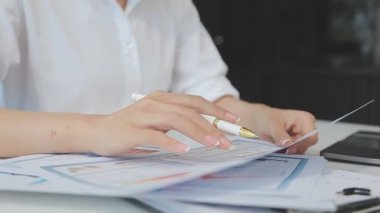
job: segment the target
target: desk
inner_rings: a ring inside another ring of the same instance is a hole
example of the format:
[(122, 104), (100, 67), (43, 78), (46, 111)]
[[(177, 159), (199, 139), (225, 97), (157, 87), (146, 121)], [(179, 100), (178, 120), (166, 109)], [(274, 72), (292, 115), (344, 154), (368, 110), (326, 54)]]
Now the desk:
[[(0, 212), (37, 212), (41, 213), (46, 212), (127, 212), (133, 212), (142, 213), (149, 212), (149, 210), (141, 207), (134, 203), (122, 199), (114, 198), (105, 198), (84, 196), (62, 195), (36, 193), (14, 192), (4, 192), (0, 192)], [(330, 128), (330, 129), (319, 134), (319, 142), (308, 150), (306, 154), (313, 155), (319, 155), (319, 151), (325, 148), (335, 142), (344, 138), (350, 134), (358, 130), (369, 130), (380, 131), (380, 126), (374, 126), (354, 124), (344, 123), (338, 123)], [(339, 169), (375, 175), (380, 176), (380, 167), (358, 165), (345, 163), (329, 162), (328, 165), (330, 168)], [(317, 121), (317, 127), (327, 123), (326, 121)]]

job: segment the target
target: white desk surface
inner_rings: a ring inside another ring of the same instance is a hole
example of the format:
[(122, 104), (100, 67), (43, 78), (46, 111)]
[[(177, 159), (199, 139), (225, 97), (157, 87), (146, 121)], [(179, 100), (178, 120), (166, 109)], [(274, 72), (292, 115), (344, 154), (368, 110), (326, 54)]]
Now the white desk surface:
[[(150, 212), (149, 210), (126, 200), (115, 198), (107, 198), (83, 196), (63, 195), (36, 193), (14, 192), (8, 192), (0, 191), (0, 212), (37, 212), (41, 213), (46, 212), (89, 212), (93, 213), (100, 212), (138, 212), (136, 213)], [(380, 131), (380, 126), (374, 126), (357, 124), (339, 123), (330, 128), (330, 129), (319, 134), (319, 142), (308, 150), (306, 154), (313, 155), (319, 155), (319, 151), (325, 148), (335, 142), (344, 138), (350, 134), (358, 130), (371, 130)], [(329, 162), (328, 165), (330, 168), (339, 169), (375, 175), (380, 176), (380, 167), (358, 165), (345, 163)], [(325, 124), (327, 123), (324, 121), (317, 121), (318, 126)]]

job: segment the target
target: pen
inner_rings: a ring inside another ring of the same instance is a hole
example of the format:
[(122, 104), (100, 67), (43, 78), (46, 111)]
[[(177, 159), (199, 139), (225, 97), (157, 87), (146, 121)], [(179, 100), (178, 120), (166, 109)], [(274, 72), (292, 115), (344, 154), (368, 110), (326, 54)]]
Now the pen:
[[(252, 131), (245, 127), (240, 126), (223, 120), (221, 120), (211, 115), (199, 114), (203, 117), (211, 124), (224, 132), (235, 135), (238, 135), (245, 138), (258, 138), (258, 136)], [(145, 97), (146, 96), (141, 94), (135, 93), (133, 93), (131, 98), (133, 99), (131, 100), (137, 101)]]

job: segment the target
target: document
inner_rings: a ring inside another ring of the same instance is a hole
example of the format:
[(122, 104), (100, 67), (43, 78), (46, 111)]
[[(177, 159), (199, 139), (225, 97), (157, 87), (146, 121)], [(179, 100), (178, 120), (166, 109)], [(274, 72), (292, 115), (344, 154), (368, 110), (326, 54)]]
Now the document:
[[(51, 154), (36, 155), (0, 160), (0, 189), (75, 194), (107, 196), (127, 197), (189, 180), (210, 173), (243, 164), (247, 162), (267, 155), (281, 149), (273, 144), (259, 141), (246, 141), (235, 138), (233, 142), (236, 147), (232, 150), (226, 150), (204, 147), (193, 148), (189, 153), (178, 155), (151, 148), (132, 149), (126, 158), (112, 158), (93, 155)], [(14, 181), (16, 177), (18, 181)]]
[(273, 154), (226, 170), (214, 173), (208, 174), (194, 180), (161, 189), (142, 195), (141, 199), (161, 199), (222, 205), (241, 206), (299, 209), (305, 210), (330, 211), (336, 208), (331, 201), (322, 203), (309, 199), (310, 192), (315, 186), (319, 180), (326, 165), (324, 158), (317, 156), (293, 156), (277, 154)]
[[(299, 162), (287, 163), (279, 160), (283, 157), (283, 159), (291, 158), (294, 156), (284, 156), (276, 154), (259, 159), (240, 166), (212, 174), (184, 183), (151, 192), (138, 199), (164, 212), (170, 212), (168, 210), (184, 204), (190, 208), (198, 208), (206, 210), (213, 209), (217, 212), (220, 206), (228, 206), (236, 212), (244, 212), (258, 208), (269, 208), (292, 209), (303, 211), (323, 212), (327, 211), (331, 212), (336, 210), (339, 205), (365, 200), (374, 197), (380, 197), (380, 177), (353, 172), (323, 168), (325, 161), (320, 157), (313, 157), (299, 156), (295, 158), (305, 158)], [(344, 195), (339, 192), (352, 187), (367, 189), (371, 190), (371, 195)], [(263, 172), (263, 168), (270, 166), (275, 167), (282, 165), (280, 169), (275, 172)], [(302, 161), (305, 162), (304, 166), (300, 166)], [(214, 179), (210, 181), (209, 176), (214, 177)], [(207, 181), (214, 182), (207, 185)], [(248, 175), (243, 171), (249, 171)], [(298, 166), (294, 166), (294, 163), (298, 164)]]
[[(370, 197), (380, 197), (380, 177), (376, 176), (347, 171), (331, 169), (325, 169), (322, 176), (313, 189), (310, 197), (313, 199), (324, 200), (332, 200), (337, 204), (335, 205), (340, 205), (356, 201), (368, 199)], [(352, 195), (346, 196), (341, 193), (344, 189), (353, 187), (361, 188), (370, 190), (370, 196), (360, 195)]]
[(166, 212), (170, 213), (174, 212), (189, 213), (232, 213), (230, 212), (239, 213), (282, 213), (285, 211), (267, 208), (254, 207), (250, 206), (235, 206), (219, 204), (195, 203), (178, 201), (174, 200), (160, 199), (154, 198), (156, 199), (149, 199), (147, 198), (140, 201), (162, 212)]

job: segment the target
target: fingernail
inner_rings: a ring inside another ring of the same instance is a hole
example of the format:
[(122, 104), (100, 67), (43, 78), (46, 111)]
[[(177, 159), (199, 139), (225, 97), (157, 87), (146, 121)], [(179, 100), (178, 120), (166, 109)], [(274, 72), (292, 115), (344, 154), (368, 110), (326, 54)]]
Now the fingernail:
[(228, 120), (229, 121), (236, 122), (240, 120), (240, 117), (230, 112), (226, 112), (225, 115)]
[(290, 139), (288, 138), (280, 142), (280, 145), (284, 146), (285, 145), (289, 142), (290, 142)]
[(286, 150), (286, 154), (296, 154), (298, 150), (297, 148), (289, 148)]
[(233, 145), (229, 147), (228, 150), (232, 150), (235, 149), (235, 145)]
[(190, 147), (184, 144), (180, 143), (181, 144), (177, 144), (176, 147), (176, 151), (179, 153), (185, 153), (189, 151), (190, 149)]
[(206, 139), (208, 143), (207, 144), (207, 145), (212, 146), (217, 146), (221, 143), (220, 142), (217, 138), (210, 135), (206, 135)]
[(221, 142), (220, 146), (221, 145), (220, 147), (224, 149), (231, 149), (229, 148), (233, 146), (231, 142), (224, 136), (223, 136), (219, 138), (220, 143)]

